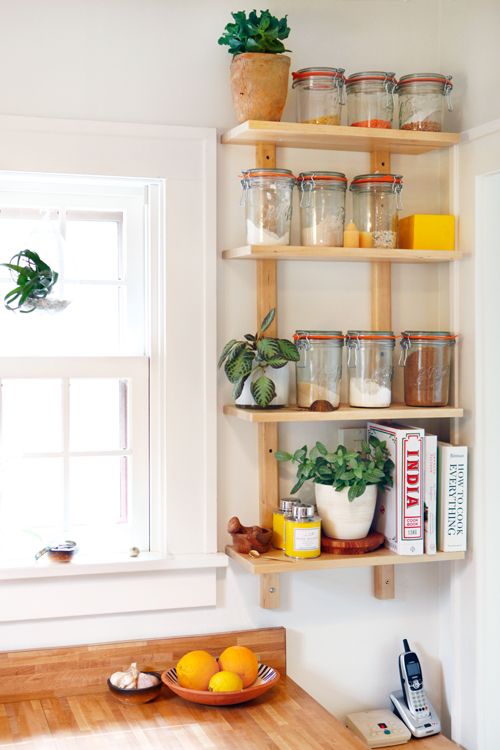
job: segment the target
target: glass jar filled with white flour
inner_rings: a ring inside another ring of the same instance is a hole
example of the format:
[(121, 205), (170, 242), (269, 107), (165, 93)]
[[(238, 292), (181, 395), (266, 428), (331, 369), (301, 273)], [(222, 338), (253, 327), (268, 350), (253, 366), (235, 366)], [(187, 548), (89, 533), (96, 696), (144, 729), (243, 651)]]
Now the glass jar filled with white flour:
[(391, 403), (391, 387), (393, 371), (393, 353), (395, 345), (395, 337), (393, 331), (375, 331), (349, 330), (346, 336), (347, 356), (347, 364), (349, 375), (349, 404), (354, 407), (388, 407)]
[(342, 374), (342, 354), (344, 342), (342, 331), (297, 330), (294, 336), (294, 341), (299, 351), (300, 358), (296, 365), (296, 375), (297, 405), (302, 408), (310, 408), (315, 401), (327, 401), (334, 409), (338, 408), (340, 401), (340, 386)]
[(398, 212), (401, 207), (401, 192), (403, 185), (402, 175), (377, 173), (354, 176), (349, 189), (353, 194), (353, 217), (356, 227), (359, 231), (359, 247), (364, 248), (371, 248), (392, 249), (397, 247)]
[(347, 182), (345, 174), (338, 172), (314, 171), (316, 172), (300, 172), (297, 181), (300, 193), (301, 244), (305, 246), (324, 246), (339, 247), (343, 246), (343, 241), (345, 206), (345, 197)]
[(266, 168), (244, 170), (241, 176), (241, 182), (243, 189), (243, 201), (246, 213), (246, 240), (248, 245), (290, 245), (290, 232), (292, 212), (292, 197), (295, 178), (291, 171), (286, 169)]

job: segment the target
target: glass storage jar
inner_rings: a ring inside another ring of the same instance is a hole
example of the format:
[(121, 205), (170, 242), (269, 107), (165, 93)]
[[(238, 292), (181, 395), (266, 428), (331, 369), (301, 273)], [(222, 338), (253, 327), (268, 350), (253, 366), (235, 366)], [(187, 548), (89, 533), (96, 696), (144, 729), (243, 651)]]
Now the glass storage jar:
[(350, 188), (353, 194), (353, 215), (354, 223), (359, 231), (359, 246), (391, 249), (397, 247), (397, 237), (398, 211), (401, 207), (402, 175), (373, 173), (355, 176), (351, 183)]
[(443, 130), (444, 112), (444, 104), (446, 99), (448, 111), (452, 111), (451, 92), (453, 86), (451, 82), (452, 76), (432, 73), (419, 73), (402, 76), (399, 81), (396, 90), (399, 100), (399, 128), (405, 130), (430, 131), (439, 132)]
[(292, 196), (295, 179), (291, 171), (286, 169), (264, 168), (246, 170), (242, 174), (243, 200), (246, 212), (246, 240), (248, 245), (288, 245), (290, 241), (290, 231), (292, 211)]
[(341, 247), (343, 243), (345, 204), (345, 197), (347, 182), (345, 174), (338, 172), (325, 172), (304, 172), (300, 173), (297, 180), (300, 196), (301, 244), (305, 246), (315, 246), (319, 245), (337, 247)]
[(352, 330), (347, 332), (346, 341), (348, 356), (347, 363), (349, 375), (349, 402), (352, 407), (388, 407), (391, 403), (391, 386), (393, 371), (393, 352), (395, 345), (395, 337), (392, 331), (374, 331)]
[(344, 103), (344, 68), (318, 67), (303, 68), (292, 73), (293, 82), (292, 88), (296, 90), (296, 102), (297, 122), (302, 123), (332, 125), (340, 125), (341, 117), (341, 107)]
[(445, 406), (449, 403), (449, 390), (453, 347), (456, 341), (455, 335), (445, 331), (404, 331), (401, 335), (401, 355), (400, 362), (404, 367), (404, 390), (405, 404), (409, 406), (430, 406), (434, 407)]
[(375, 71), (368, 71), (352, 74), (346, 80), (347, 102), (348, 125), (357, 127), (392, 128), (392, 123), (394, 111), (394, 93), (397, 81), (393, 72)]
[(300, 358), (296, 365), (296, 375), (297, 405), (302, 408), (310, 408), (315, 401), (328, 401), (333, 408), (338, 408), (340, 401), (340, 385), (342, 374), (342, 354), (344, 342), (344, 337), (341, 331), (297, 330), (294, 336), (294, 341), (299, 351)]

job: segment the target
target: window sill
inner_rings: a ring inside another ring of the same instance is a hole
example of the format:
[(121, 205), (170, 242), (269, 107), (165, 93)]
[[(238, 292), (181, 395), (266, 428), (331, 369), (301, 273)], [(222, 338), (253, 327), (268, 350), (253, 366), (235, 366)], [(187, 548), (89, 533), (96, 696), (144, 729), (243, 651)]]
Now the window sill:
[(62, 563), (52, 562), (46, 557), (36, 563), (24, 566), (17, 562), (11, 565), (3, 564), (0, 568), (0, 581), (47, 578), (61, 578), (77, 576), (123, 574), (176, 570), (189, 570), (228, 567), (228, 557), (223, 553), (194, 554), (161, 556), (155, 553), (141, 553), (141, 557), (135, 558), (125, 557), (111, 561), (102, 559), (80, 557), (77, 553), (72, 563)]

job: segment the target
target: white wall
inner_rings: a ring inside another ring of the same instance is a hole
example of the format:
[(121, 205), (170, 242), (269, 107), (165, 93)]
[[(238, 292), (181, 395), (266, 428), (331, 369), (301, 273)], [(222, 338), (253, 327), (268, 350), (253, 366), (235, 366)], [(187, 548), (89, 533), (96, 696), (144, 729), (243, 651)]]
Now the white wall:
[(500, 114), (498, 99), (500, 80), (498, 33), (500, 26), (500, 3), (496, 0), (440, 0), (441, 24), (440, 44), (441, 48), (441, 71), (453, 74), (455, 87), (453, 94), (455, 110), (449, 121), (453, 130), (461, 131), (498, 118)]
[[(1, 111), (6, 114), (228, 127), (234, 124), (227, 82), (229, 54), (215, 43), (235, 5), (227, 0), (170, 2), (163, 0), (35, 0), (0, 0), (0, 71)], [(422, 655), (430, 697), (440, 706), (441, 674), (438, 628), (439, 596), (436, 566), (405, 566), (397, 572), (397, 599), (380, 602), (371, 597), (371, 571), (352, 570), (283, 576), (282, 609), (274, 612), (258, 609), (258, 581), (231, 566), (227, 574), (219, 572), (217, 608), (185, 612), (148, 613), (119, 616), (0, 625), (2, 648), (12, 648), (148, 637), (284, 624), (287, 628), (289, 673), (338, 716), (355, 709), (385, 705), (389, 691), (398, 685), (396, 659), (403, 637), (408, 637)], [(392, 0), (289, 0), (273, 3), (271, 10), (278, 14), (289, 13), (293, 69), (311, 64), (345, 66), (349, 72), (370, 68), (393, 69), (399, 74), (425, 69), (439, 69), (439, 21), (433, 0), (406, 3)], [(298, 327), (343, 328), (369, 326), (369, 270), (360, 264), (283, 264), (279, 272), (281, 334), (289, 335)], [(226, 541), (225, 524), (233, 513), (250, 523), (257, 520), (256, 433), (252, 426), (219, 416), (219, 513), (220, 549)], [(447, 308), (447, 271), (411, 266), (394, 269), (394, 328), (448, 326)], [(255, 327), (255, 269), (252, 263), (219, 263), (219, 343)], [(219, 208), (220, 248), (242, 243), (243, 235), (237, 173), (253, 164), (252, 149), (220, 148)], [(405, 175), (405, 211), (446, 209), (437, 157), (394, 158), (393, 168)], [(368, 170), (368, 158), (364, 154), (280, 153), (280, 163), (297, 171), (310, 168), (339, 169), (351, 175)], [(306, 425), (282, 430), (283, 448), (322, 437), (333, 445), (336, 431), (326, 426), (320, 430)], [(228, 387), (221, 379), (220, 403), (228, 398)], [(293, 118), (291, 99), (285, 117)], [(369, 680), (359, 681), (362, 668)], [(291, 486), (285, 478), (283, 492)]]
[[(462, 396), (467, 415), (461, 423), (460, 440), (471, 446), (470, 476), (469, 545), (471, 552), (451, 584), (449, 599), (443, 601), (442, 616), (443, 661), (446, 671), (444, 694), (453, 716), (453, 733), (468, 750), (493, 750), (499, 745), (496, 721), (497, 669), (500, 657), (498, 642), (500, 611), (498, 604), (498, 575), (500, 571), (500, 553), (495, 535), (498, 524), (498, 487), (496, 465), (500, 442), (498, 435), (498, 363), (496, 342), (499, 317), (498, 296), (498, 264), (499, 250), (496, 227), (500, 197), (500, 106), (498, 95), (500, 80), (500, 49), (496, 38), (500, 22), (500, 4), (494, 0), (441, 0), (443, 30), (441, 44), (442, 69), (454, 73), (457, 88), (456, 111), (451, 119), (457, 129), (465, 130), (457, 164), (459, 170), (456, 196), (460, 218), (460, 243), (467, 256), (460, 266), (457, 279), (457, 289), (460, 302), (460, 330), (463, 335), (461, 376)], [(444, 591), (449, 582), (443, 577)]]

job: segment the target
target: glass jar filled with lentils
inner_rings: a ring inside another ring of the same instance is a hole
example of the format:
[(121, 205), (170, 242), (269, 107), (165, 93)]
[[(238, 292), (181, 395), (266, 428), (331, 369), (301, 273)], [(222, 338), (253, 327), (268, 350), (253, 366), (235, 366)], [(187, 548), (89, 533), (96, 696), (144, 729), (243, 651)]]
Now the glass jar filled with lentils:
[(405, 130), (439, 132), (443, 130), (445, 103), (448, 111), (452, 111), (451, 92), (453, 87), (451, 75), (447, 75), (432, 73), (419, 73), (406, 75), (401, 77), (396, 89), (399, 100), (399, 128)]
[(366, 71), (350, 75), (346, 80), (348, 126), (362, 127), (391, 129), (394, 110), (394, 92), (397, 84), (394, 72), (374, 71)]

